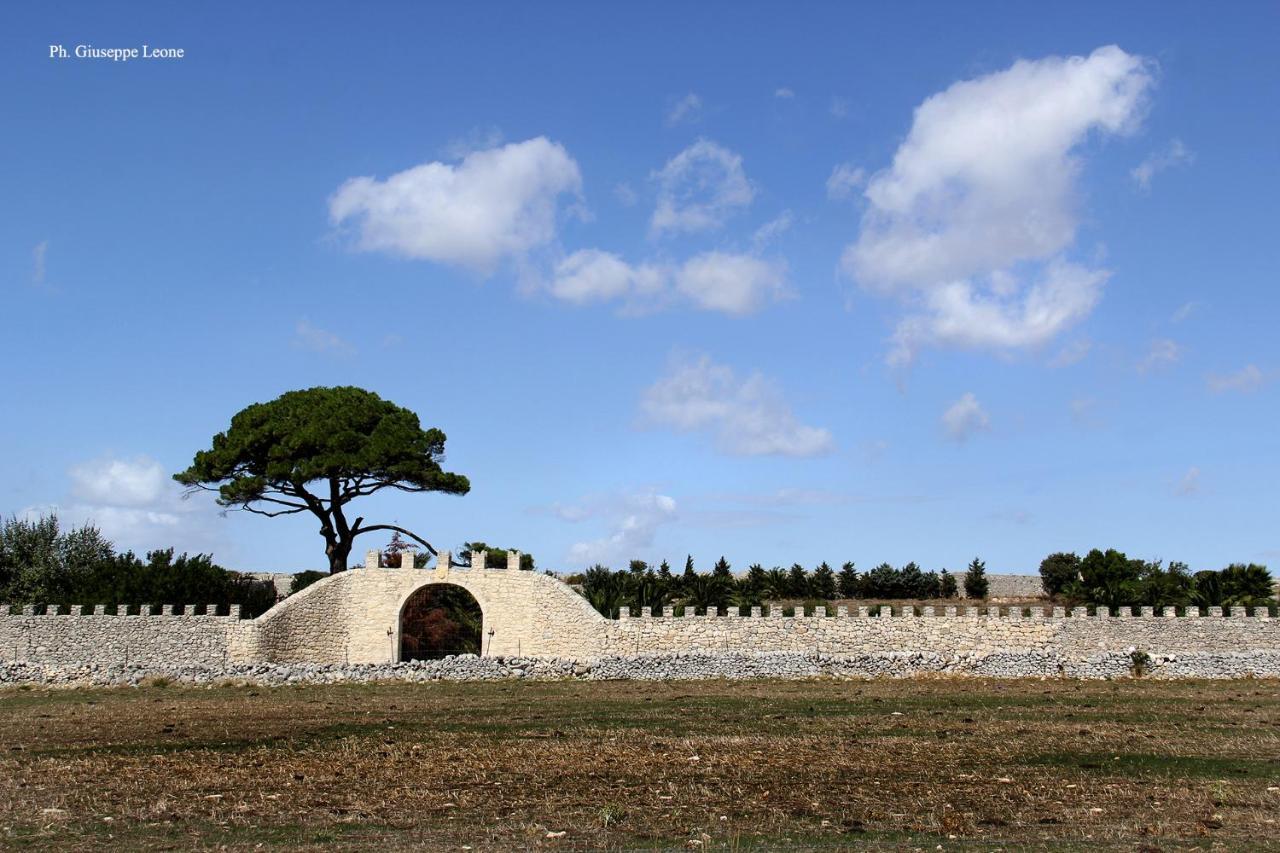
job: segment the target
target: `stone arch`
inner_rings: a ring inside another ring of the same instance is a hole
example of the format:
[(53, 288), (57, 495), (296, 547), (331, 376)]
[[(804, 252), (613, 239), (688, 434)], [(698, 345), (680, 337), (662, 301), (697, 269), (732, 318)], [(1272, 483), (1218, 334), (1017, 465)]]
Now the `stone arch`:
[[(406, 618), (410, 616), (412, 606), (434, 592), (444, 593), (455, 590), (459, 592), (475, 605), (475, 609), (479, 614), (479, 621), (475, 629), (476, 639), (474, 653), (480, 656), (485, 655), (485, 629), (488, 621), (485, 604), (477, 594), (461, 583), (430, 581), (419, 585), (402, 598), (398, 606), (393, 646), (394, 650), (394, 661), (399, 662), (408, 660), (435, 657), (435, 654), (419, 655), (414, 653), (406, 648), (406, 641), (415, 639), (406, 635)], [(446, 650), (454, 654), (472, 651), (466, 648)], [(434, 648), (431, 652), (442, 651)]]
[(593, 609), (586, 599), (556, 578), (532, 571), (451, 566), (432, 569), (357, 568), (328, 577), (285, 599), (251, 623), (233, 651), (234, 659), (318, 663), (389, 663), (400, 657), (400, 615), (410, 596), (422, 586), (443, 583), (461, 586), (477, 600), (482, 612), (483, 654), (490, 656), (526, 655), (583, 659), (608, 651), (608, 632), (612, 624)]

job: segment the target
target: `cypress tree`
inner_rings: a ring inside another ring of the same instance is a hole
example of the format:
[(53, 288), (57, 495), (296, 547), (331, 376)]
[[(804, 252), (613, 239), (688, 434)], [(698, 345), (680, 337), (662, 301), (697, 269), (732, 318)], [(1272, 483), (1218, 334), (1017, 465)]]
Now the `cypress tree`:
[(838, 580), (838, 589), (839, 593), (842, 598), (855, 598), (857, 594), (857, 575), (854, 563), (851, 561), (844, 563), (839, 573)]

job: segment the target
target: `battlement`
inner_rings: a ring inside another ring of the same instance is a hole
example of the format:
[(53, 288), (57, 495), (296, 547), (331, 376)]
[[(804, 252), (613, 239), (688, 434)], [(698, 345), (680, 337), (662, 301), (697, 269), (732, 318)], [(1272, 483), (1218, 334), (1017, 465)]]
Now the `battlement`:
[(130, 618), (164, 618), (175, 617), (185, 619), (218, 619), (241, 620), (241, 604), (222, 605), (214, 604), (157, 605), (149, 604), (110, 605), (13, 605), (0, 603), (0, 617), (49, 618), (111, 617)]
[(1215, 619), (1219, 618), (1267, 620), (1280, 617), (1277, 605), (1250, 607), (1168, 607), (1160, 608), (1142, 607), (1135, 614), (1132, 607), (1076, 607), (1069, 610), (1063, 607), (973, 606), (964, 607), (944, 606), (941, 613), (935, 606), (886, 605), (859, 606), (852, 611), (846, 606), (838, 606), (833, 613), (826, 606), (817, 606), (810, 612), (800, 605), (789, 607), (769, 605), (765, 614), (763, 607), (728, 607), (723, 614), (715, 607), (706, 608), (665, 606), (658, 615), (649, 607), (642, 608), (638, 617), (632, 615), (630, 607), (619, 608), (618, 621), (639, 618), (644, 620), (727, 619), (803, 619), (807, 620), (888, 618), (899, 619), (924, 618), (928, 619), (999, 620), (1021, 621), (1032, 620), (1090, 619), (1095, 620)]

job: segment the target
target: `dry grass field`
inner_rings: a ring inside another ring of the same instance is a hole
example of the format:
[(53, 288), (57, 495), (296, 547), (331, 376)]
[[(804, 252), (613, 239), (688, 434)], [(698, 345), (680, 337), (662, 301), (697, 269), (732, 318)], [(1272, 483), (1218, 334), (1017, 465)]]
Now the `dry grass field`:
[(897, 849), (1014, 848), (1254, 848), (1278, 844), (1280, 811), (1280, 684), (1266, 681), (1219, 683), (919, 680), (894, 682), (524, 683), (193, 689), (171, 686), (96, 691), (23, 689), (0, 690), (0, 837), (7, 848), (254, 849), (267, 847), (360, 849), (665, 848), (701, 849), (834, 848), (876, 845)]

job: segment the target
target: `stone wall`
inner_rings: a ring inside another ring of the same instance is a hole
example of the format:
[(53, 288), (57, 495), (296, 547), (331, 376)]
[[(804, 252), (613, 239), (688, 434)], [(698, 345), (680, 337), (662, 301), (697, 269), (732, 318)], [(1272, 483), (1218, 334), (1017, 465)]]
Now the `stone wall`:
[(671, 616), (671, 609), (656, 617), (643, 611), (638, 619), (624, 611), (622, 619), (609, 623), (603, 653), (615, 655), (691, 652), (721, 653), (788, 652), (849, 655), (854, 654), (913, 653), (986, 656), (1010, 651), (1039, 653), (1069, 660), (1082, 660), (1097, 653), (1142, 650), (1151, 655), (1174, 655), (1203, 652), (1223, 653), (1251, 650), (1280, 651), (1280, 622), (1261, 607), (1250, 617), (1242, 607), (1223, 617), (1221, 608), (1210, 608), (1207, 615), (1175, 616), (1172, 607), (1158, 615), (1149, 607), (1135, 614), (1125, 607), (1113, 614), (1102, 607), (1092, 616), (1082, 607), (1069, 614), (1061, 608), (932, 608), (883, 608), (873, 617), (863, 607), (851, 613), (842, 607), (829, 616), (823, 607), (808, 616), (783, 616), (781, 608), (753, 609), (753, 616)]
[(240, 619), (238, 608), (230, 615), (197, 615), (195, 606), (187, 606), (176, 616), (168, 606), (160, 614), (108, 615), (103, 607), (73, 608), (73, 613), (61, 615), (35, 615), (31, 607), (10, 615), (7, 608), (0, 604), (0, 659), (63, 666), (82, 664), (135, 664), (150, 667), (185, 665), (224, 665), (235, 659), (249, 632), (251, 623)]
[[(689, 654), (707, 660), (739, 661), (762, 655), (790, 655), (787, 667), (808, 667), (807, 660), (839, 660), (847, 671), (931, 671), (1013, 675), (1046, 674), (1107, 675), (1137, 649), (1158, 660), (1166, 673), (1212, 677), (1244, 672), (1280, 677), (1280, 621), (1261, 609), (1248, 616), (1241, 607), (1224, 616), (1218, 608), (1181, 616), (1144, 610), (1137, 613), (1013, 607), (881, 608), (876, 616), (861, 608), (787, 616), (775, 608), (746, 615), (623, 614), (619, 620), (605, 619), (565, 583), (546, 575), (518, 570), (517, 554), (506, 567), (489, 567), (479, 553), (470, 567), (455, 567), (443, 553), (436, 569), (413, 569), (408, 561), (399, 569), (378, 568), (375, 551), (365, 567), (328, 577), (281, 602), (255, 620), (181, 613), (110, 616), (101, 611), (48, 616), (0, 608), (0, 661), (39, 667), (119, 666), (222, 669), (250, 666), (382, 666), (398, 660), (400, 614), (412, 594), (435, 583), (465, 588), (479, 603), (482, 614), (482, 656), (584, 662), (625, 659), (666, 661), (636, 672), (680, 672), (689, 666), (669, 663)], [(706, 672), (753, 672), (760, 668), (709, 662)], [(601, 672), (629, 672), (617, 663)]]

